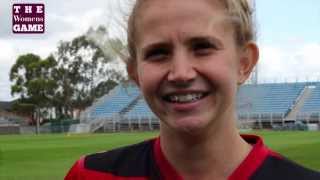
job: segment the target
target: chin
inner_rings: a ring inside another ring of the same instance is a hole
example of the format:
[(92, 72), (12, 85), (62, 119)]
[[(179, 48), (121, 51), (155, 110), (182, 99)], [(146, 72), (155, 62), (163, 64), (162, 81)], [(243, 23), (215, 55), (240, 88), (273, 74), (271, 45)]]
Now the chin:
[(173, 122), (169, 122), (169, 124), (172, 124), (172, 128), (177, 131), (180, 132), (191, 134), (197, 134), (203, 132), (209, 126), (210, 122), (207, 118), (201, 117), (186, 117), (182, 118), (176, 118)]

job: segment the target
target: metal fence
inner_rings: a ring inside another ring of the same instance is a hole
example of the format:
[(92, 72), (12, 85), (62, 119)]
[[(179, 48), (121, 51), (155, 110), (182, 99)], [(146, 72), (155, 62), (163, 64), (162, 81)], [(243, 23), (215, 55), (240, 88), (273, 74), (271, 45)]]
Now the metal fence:
[[(40, 133), (79, 133), (102, 132), (136, 131), (151, 131), (160, 129), (160, 124), (159, 119), (152, 117), (142, 117), (124, 118), (120, 116), (114, 116), (109, 118), (92, 119), (88, 119), (84, 121), (80, 122), (77, 120), (67, 120), (53, 121), (50, 123), (45, 124), (40, 127)], [(295, 119), (286, 119), (285, 114), (279, 113), (246, 113), (238, 114), (237, 126), (241, 129), (271, 129), (280, 130), (284, 129), (295, 130), (304, 130), (306, 126), (313, 125), (312, 127), (316, 126), (319, 127), (320, 123), (320, 112), (313, 112), (311, 113), (301, 113), (297, 115)], [(0, 134), (35, 134), (35, 126), (28, 126), (13, 124), (5, 124), (3, 123), (0, 127)]]
[(297, 117), (293, 119), (289, 119), (282, 113), (248, 113), (238, 114), (238, 119), (237, 123), (239, 128), (244, 128), (244, 129), (248, 128), (255, 129), (278, 129), (282, 127), (288, 127), (292, 125), (296, 125), (298, 126), (302, 124), (306, 125), (306, 126), (310, 124), (315, 125), (319, 125), (320, 123), (320, 113), (318, 112), (313, 112), (311, 113), (301, 113), (296, 116)]

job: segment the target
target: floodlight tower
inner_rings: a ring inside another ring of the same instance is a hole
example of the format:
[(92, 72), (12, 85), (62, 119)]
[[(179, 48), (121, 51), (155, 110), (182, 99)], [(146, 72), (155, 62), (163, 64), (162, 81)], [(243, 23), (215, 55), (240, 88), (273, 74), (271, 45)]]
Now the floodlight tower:
[(258, 84), (258, 65), (257, 64), (255, 68), (254, 68), (252, 73), (251, 74), (251, 78), (250, 76), (249, 83), (252, 84), (256, 84), (254, 85)]
[[(252, 72), (248, 83), (253, 84), (258, 84), (258, 63), (255, 68), (253, 70), (253, 72)], [(253, 10), (252, 14), (253, 24), (256, 25), (256, 1), (254, 0), (248, 0), (248, 2), (250, 5), (252, 10)]]

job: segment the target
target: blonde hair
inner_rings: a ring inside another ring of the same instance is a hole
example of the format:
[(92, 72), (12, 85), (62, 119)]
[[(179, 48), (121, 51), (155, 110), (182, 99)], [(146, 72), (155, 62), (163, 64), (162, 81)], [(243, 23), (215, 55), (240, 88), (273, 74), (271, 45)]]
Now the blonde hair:
[[(254, 23), (253, 18), (253, 8), (252, 4), (253, 0), (217, 0), (223, 4), (226, 10), (227, 14), (232, 20), (235, 35), (235, 39), (238, 46), (241, 46), (250, 41), (256, 41), (256, 35)], [(128, 21), (127, 36), (128, 48), (129, 58), (126, 63), (134, 63), (136, 58), (136, 49), (135, 45), (136, 37), (136, 20), (140, 9), (142, 5), (146, 0), (136, 0), (136, 3), (134, 5)], [(251, 1), (251, 6), (250, 4)]]

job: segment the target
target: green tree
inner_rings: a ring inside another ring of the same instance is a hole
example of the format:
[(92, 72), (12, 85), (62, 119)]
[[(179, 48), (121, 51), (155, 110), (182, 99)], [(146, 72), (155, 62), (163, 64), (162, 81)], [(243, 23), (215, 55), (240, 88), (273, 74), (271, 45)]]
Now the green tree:
[(33, 121), (39, 122), (40, 118), (44, 118), (42, 116), (46, 109), (50, 109), (52, 106), (52, 100), (55, 95), (55, 90), (57, 87), (56, 81), (52, 78), (55, 71), (55, 67), (57, 63), (54, 57), (50, 56), (43, 60), (37, 55), (31, 54), (26, 54), (18, 57), (15, 64), (12, 67), (10, 71), (10, 80), (14, 83), (11, 87), (11, 94), (20, 96), (16, 103), (14, 107), (18, 111), (23, 112), (30, 115)]
[[(117, 56), (117, 54), (112, 50), (113, 46), (122, 47), (121, 42), (114, 39), (110, 39), (106, 30), (104, 27), (100, 26), (99, 28), (95, 29), (90, 28), (86, 34), (75, 38), (71, 41), (60, 42), (56, 55), (58, 63), (55, 79), (59, 86), (58, 91), (56, 94), (55, 103), (57, 106), (58, 113), (61, 116), (65, 116), (72, 117), (72, 113), (74, 109), (82, 110), (91, 105), (94, 100), (100, 97), (114, 87), (118, 82), (123, 80), (124, 76), (114, 68), (110, 68)], [(110, 44), (114, 44), (111, 47)]]
[(93, 101), (107, 93), (121, 81), (125, 79), (123, 73), (119, 70), (117, 60), (118, 54), (124, 47), (120, 40), (110, 38), (105, 28), (101, 26), (96, 29), (90, 28), (87, 33), (81, 36), (77, 37), (70, 41), (63, 41), (58, 45), (56, 53), (45, 59), (41, 59), (38, 55), (30, 54), (20, 55), (12, 67), (10, 73), (10, 79), (13, 83), (11, 90), (11, 95), (19, 95), (20, 97), (16, 102), (15, 108), (20, 112), (28, 113), (34, 120), (38, 120), (45, 115), (45, 113), (51, 109), (54, 109), (57, 118), (73, 117), (73, 113), (75, 109), (82, 110), (91, 105)]

